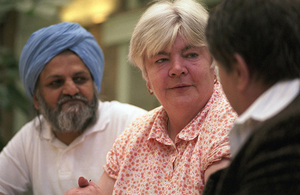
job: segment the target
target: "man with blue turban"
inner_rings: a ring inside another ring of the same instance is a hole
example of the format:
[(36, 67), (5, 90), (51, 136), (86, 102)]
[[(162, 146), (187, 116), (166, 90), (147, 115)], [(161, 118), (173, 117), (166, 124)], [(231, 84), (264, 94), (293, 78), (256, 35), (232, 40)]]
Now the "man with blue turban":
[(101, 84), (104, 68), (104, 57), (102, 51), (94, 37), (77, 23), (70, 23), (64, 22), (43, 28), (33, 33), (24, 47), (20, 57), (19, 66), (20, 76), (27, 94), (32, 99), (35, 109), (41, 114), (23, 126), (2, 151), (0, 155), (0, 194), (21, 194), (31, 188), (34, 194), (61, 194), (76, 185), (78, 177), (82, 176), (97, 181), (102, 173), (102, 167), (105, 163), (106, 154), (112, 146), (115, 139), (135, 118), (147, 112), (137, 107), (115, 101), (107, 102), (100, 101), (98, 97), (101, 88)]

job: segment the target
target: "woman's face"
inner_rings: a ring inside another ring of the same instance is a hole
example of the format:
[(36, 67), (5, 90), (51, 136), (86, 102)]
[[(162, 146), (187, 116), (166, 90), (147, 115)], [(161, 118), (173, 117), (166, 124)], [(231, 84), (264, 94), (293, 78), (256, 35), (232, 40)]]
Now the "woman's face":
[(164, 50), (145, 60), (145, 64), (147, 87), (152, 90), (159, 101), (167, 111), (170, 110), (183, 108), (186, 109), (194, 109), (198, 112), (203, 108), (213, 93), (214, 80), (215, 76), (213, 67), (211, 69), (212, 59), (208, 51), (207, 47), (196, 47), (186, 44), (184, 40), (178, 35), (171, 49), (172, 50)]

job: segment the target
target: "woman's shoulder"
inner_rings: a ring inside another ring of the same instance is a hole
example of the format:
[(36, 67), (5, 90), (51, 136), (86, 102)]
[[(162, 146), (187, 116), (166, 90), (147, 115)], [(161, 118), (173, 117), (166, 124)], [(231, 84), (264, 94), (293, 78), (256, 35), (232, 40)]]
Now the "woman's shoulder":
[(135, 119), (122, 133), (119, 137), (118, 139), (127, 140), (134, 140), (137, 138), (147, 137), (149, 134), (151, 130), (155, 120), (164, 112), (164, 110), (162, 106), (160, 106)]

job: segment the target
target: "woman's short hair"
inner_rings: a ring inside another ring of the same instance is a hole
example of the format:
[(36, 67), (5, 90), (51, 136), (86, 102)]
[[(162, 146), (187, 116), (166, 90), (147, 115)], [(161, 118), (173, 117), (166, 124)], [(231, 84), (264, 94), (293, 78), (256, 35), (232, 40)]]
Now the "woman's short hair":
[(208, 17), (208, 13), (205, 7), (193, 0), (164, 0), (155, 3), (147, 9), (141, 17), (135, 28), (130, 42), (129, 61), (141, 70), (144, 78), (146, 79), (146, 73), (144, 65), (144, 59), (154, 55), (166, 48), (170, 50), (178, 34), (182, 36), (189, 45), (196, 46), (202, 46), (206, 45), (205, 34), (205, 29)]

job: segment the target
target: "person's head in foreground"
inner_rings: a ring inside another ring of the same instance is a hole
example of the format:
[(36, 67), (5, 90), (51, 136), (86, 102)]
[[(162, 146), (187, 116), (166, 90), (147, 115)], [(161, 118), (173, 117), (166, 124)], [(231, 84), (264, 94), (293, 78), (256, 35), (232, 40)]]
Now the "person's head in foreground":
[(227, 0), (222, 2), (210, 17), (206, 31), (207, 39), (210, 51), (214, 57), (218, 65), (220, 78), (224, 90), (231, 104), (238, 114), (242, 114), (251, 103), (268, 88), (279, 81), (289, 80), (300, 76), (300, 52), (299, 1), (297, 0)]
[(53, 25), (39, 30), (32, 34), (23, 49), (21, 55), (19, 69), (21, 78), (28, 96), (33, 100), (34, 106), (46, 119), (50, 124), (53, 131), (57, 134), (69, 133), (80, 134), (90, 125), (94, 123), (97, 117), (98, 99), (103, 74), (104, 62), (103, 54), (101, 49), (93, 36), (78, 24), (65, 22)]

